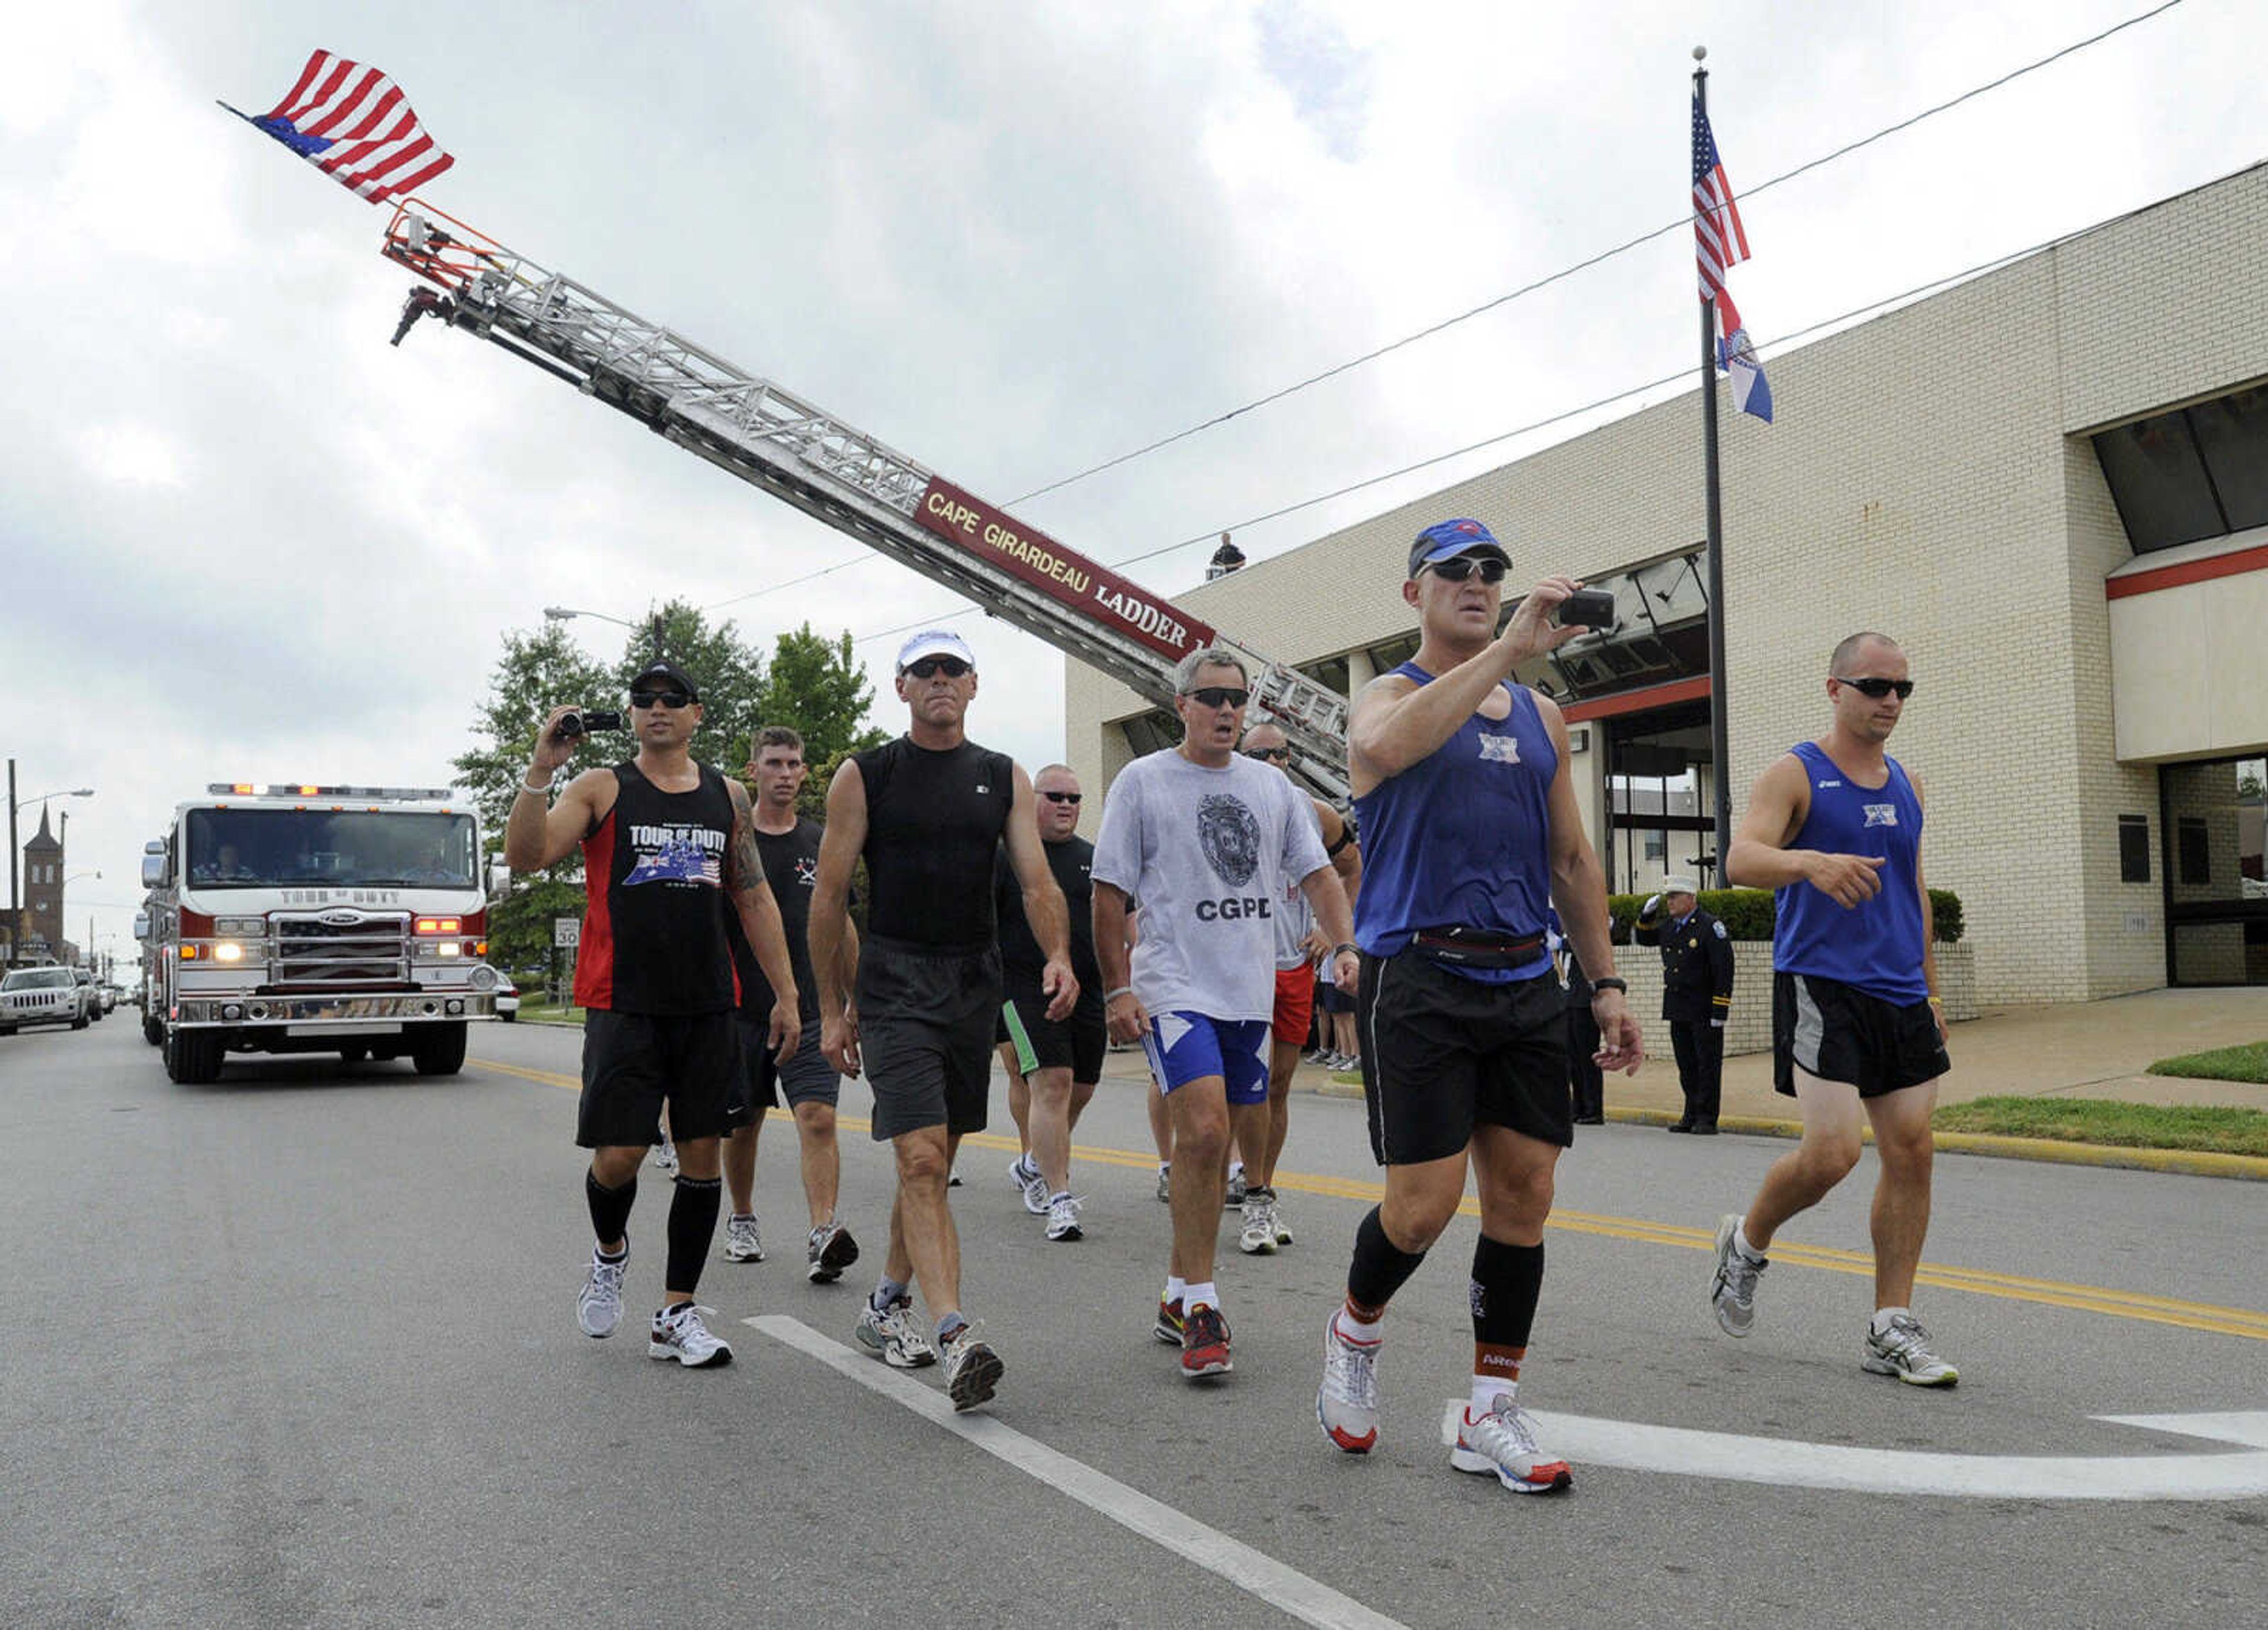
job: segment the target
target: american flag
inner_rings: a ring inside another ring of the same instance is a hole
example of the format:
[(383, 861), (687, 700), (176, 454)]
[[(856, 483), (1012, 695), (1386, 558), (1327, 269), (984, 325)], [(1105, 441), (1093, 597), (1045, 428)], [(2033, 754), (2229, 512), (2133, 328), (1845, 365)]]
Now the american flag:
[(1724, 295), (1727, 269), (1749, 257), (1744, 229), (1701, 101), (1697, 94), (1692, 104), (1692, 194), (1696, 247), (1701, 297), (1712, 299)]
[(399, 87), (382, 73), (320, 49), (313, 52), (292, 89), (269, 114), (250, 121), (372, 203), (391, 203), (448, 170), (455, 160), (428, 136)]

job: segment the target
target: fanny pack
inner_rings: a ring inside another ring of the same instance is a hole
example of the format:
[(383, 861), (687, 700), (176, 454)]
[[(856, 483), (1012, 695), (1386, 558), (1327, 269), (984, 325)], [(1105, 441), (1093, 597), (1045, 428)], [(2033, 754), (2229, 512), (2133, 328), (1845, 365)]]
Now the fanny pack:
[(1440, 965), (1484, 970), (1513, 970), (1529, 966), (1546, 955), (1543, 933), (1514, 936), (1458, 926), (1418, 930), (1412, 937), (1410, 947), (1426, 960)]

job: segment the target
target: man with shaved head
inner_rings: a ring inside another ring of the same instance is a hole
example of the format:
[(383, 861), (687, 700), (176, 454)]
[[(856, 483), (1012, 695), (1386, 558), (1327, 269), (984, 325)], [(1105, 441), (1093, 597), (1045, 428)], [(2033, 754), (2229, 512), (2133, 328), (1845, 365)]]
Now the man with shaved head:
[(1929, 1217), (1933, 1146), (1930, 1125), (1940, 1077), (1949, 1068), (1920, 852), (1925, 800), (1922, 784), (1885, 750), (1914, 688), (1905, 652), (1889, 636), (1869, 631), (1849, 636), (1834, 649), (1824, 686), (1832, 712), (1827, 733), (1792, 749), (1759, 777), (1727, 854), (1729, 881), (1777, 890), (1774, 963), (1775, 1088), (1797, 1099), (1803, 1131), (1798, 1147), (1772, 1164), (1746, 1214), (1723, 1217), (1718, 1231), (1712, 1303), (1726, 1332), (1745, 1338), (1753, 1324), (1755, 1292), (1778, 1228), (1823, 1199), (1859, 1163), (1862, 1126), (1871, 1125), (1881, 1167), (1871, 1213), (1876, 1308), (1861, 1348), (1862, 1368), (1920, 1387), (1952, 1387), (1959, 1370), (1935, 1353), (1909, 1305)]

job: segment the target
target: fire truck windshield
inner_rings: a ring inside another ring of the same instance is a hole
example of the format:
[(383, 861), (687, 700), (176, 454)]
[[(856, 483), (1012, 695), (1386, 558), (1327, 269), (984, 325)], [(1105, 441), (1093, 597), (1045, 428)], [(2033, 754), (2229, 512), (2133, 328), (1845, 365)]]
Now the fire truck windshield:
[(432, 813), (233, 808), (190, 810), (186, 820), (186, 877), (198, 888), (257, 888), (276, 886), (475, 888), (474, 824), (469, 815)]

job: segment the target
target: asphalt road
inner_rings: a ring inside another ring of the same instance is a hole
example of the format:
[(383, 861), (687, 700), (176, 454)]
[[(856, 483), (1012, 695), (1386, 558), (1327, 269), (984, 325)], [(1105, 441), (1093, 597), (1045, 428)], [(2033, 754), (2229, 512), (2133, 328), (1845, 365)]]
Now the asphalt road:
[(2268, 1422), (2268, 1185), (1942, 1156), (1921, 1313), (1965, 1377), (1953, 1393), (1914, 1390), (1859, 1371), (1871, 1154), (1852, 1185), (1786, 1235), (1748, 1342), (1719, 1335), (1705, 1307), (1709, 1234), (1784, 1144), (1589, 1128), (1566, 1162), (1525, 1401), (1562, 1427), (1577, 1479), (1566, 1496), (1526, 1500), (1448, 1470), (1438, 1426), (1470, 1357), (1463, 1282), (1474, 1223), (1462, 1219), (1394, 1308), (1382, 1364), (1383, 1442), (1366, 1460), (1330, 1449), (1313, 1422), (1318, 1339), (1373, 1184), (1359, 1104), (1300, 1096), (1280, 1187), (1299, 1242), (1274, 1258), (1223, 1258), (1237, 1374), (1207, 1390), (1186, 1385), (1148, 1332), (1167, 1240), (1137, 1091), (1108, 1082), (1077, 1135), (1088, 1237), (1050, 1245), (1001, 1176), (1013, 1142), (972, 1139), (954, 1200), (967, 1253), (966, 1300), (1008, 1365), (991, 1416), (938, 1420), (935, 1371), (895, 1376), (849, 1348), (857, 1300), (879, 1263), (888, 1167), (860, 1127), (845, 1137), (845, 1214), (869, 1252), (839, 1287), (805, 1282), (792, 1129), (767, 1128), (758, 1183), (772, 1261), (712, 1266), (702, 1288), (738, 1361), (697, 1374), (647, 1361), (634, 1323), (658, 1299), (667, 1182), (645, 1170), (623, 1336), (593, 1343), (572, 1322), (589, 1242), (572, 1131), (577, 1033), (487, 1026), (459, 1079), (327, 1058), (233, 1063), (213, 1088), (175, 1088), (129, 1013), (91, 1029), (0, 1038), (11, 1305), (0, 1334), (0, 1625), (171, 1626), (948, 1623), (1093, 1626), (1190, 1623), (1736, 1625), (1890, 1621), (1931, 1625), (2256, 1625), (2268, 1568), (2268, 1450), (2098, 1418), (2230, 1412)]

